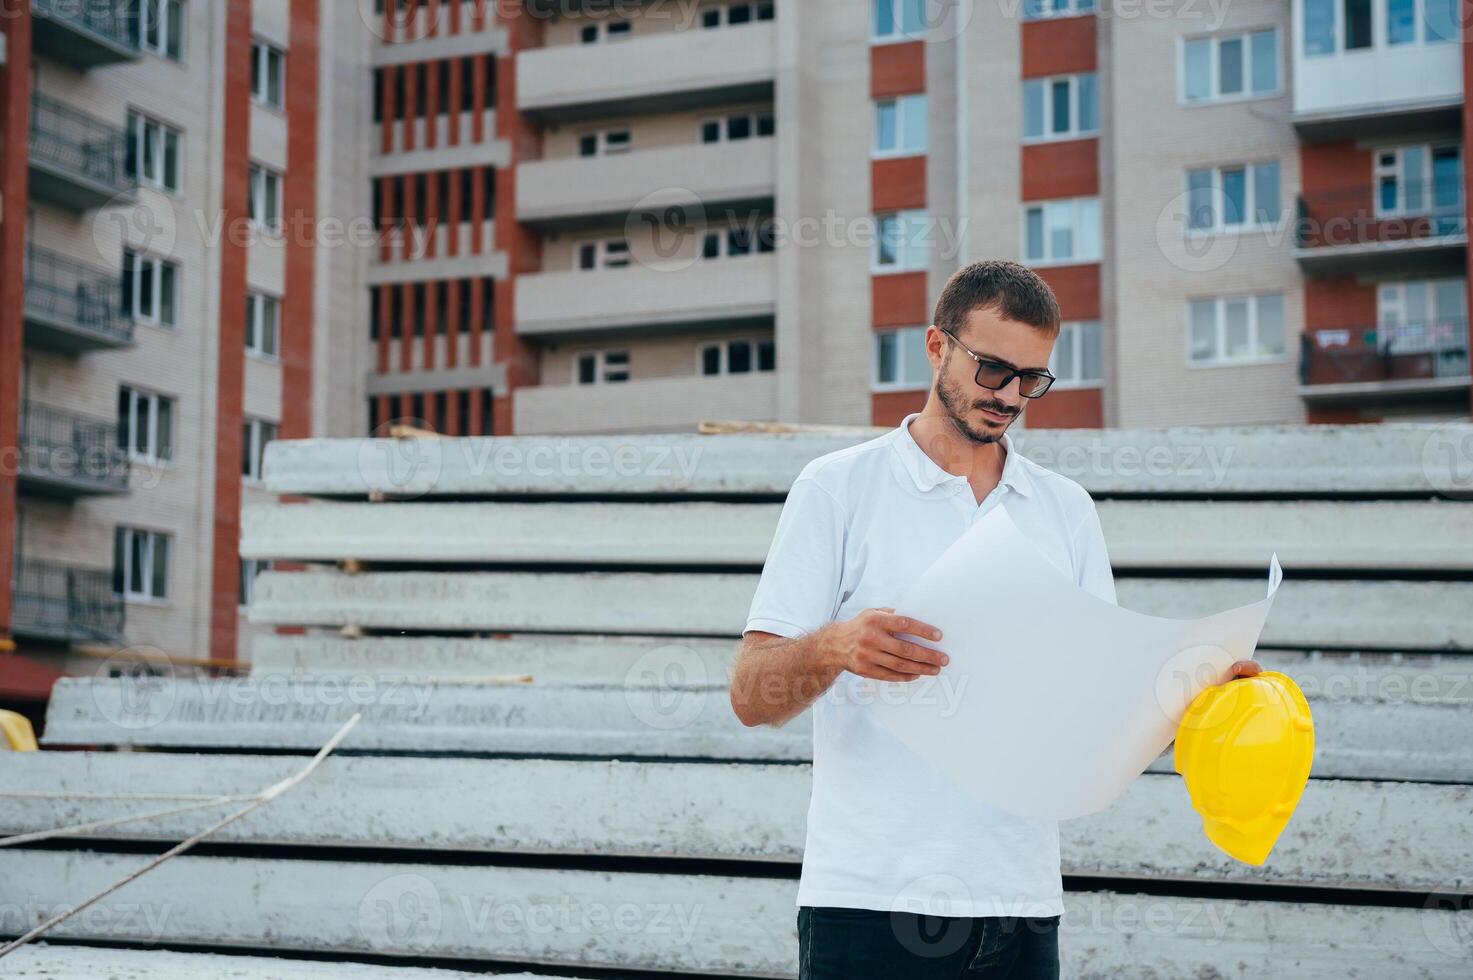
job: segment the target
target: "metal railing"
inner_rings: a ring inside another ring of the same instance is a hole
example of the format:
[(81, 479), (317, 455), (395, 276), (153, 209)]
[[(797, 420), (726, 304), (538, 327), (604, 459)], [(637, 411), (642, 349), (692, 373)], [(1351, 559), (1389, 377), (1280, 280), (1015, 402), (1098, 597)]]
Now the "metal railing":
[(1334, 344), (1322, 345), (1322, 339), (1332, 331), (1303, 334), (1301, 344), (1300, 381), (1305, 385), (1440, 379), (1469, 377), (1470, 370), (1467, 318), (1440, 318), (1421, 322), (1351, 328), (1344, 331)]
[(139, 6), (144, 0), (32, 0), (32, 8), (38, 16), (48, 17), (87, 31), (111, 43), (134, 49), (138, 47)]
[(72, 175), (93, 181), (119, 193), (130, 190), (135, 182), (126, 172), (126, 138), (123, 130), (53, 98), (36, 92), (32, 95), (30, 134), (30, 153), (33, 162), (43, 162)]
[(118, 444), (117, 423), (88, 418), (27, 400), (21, 404), (20, 431), (20, 456), (21, 474), (80, 485), (89, 485), (101, 492), (126, 492), (129, 486), (130, 466), (128, 455)]
[(17, 558), (12, 588), (12, 633), (71, 642), (119, 642), (124, 638), (125, 604), (113, 591), (112, 573), (108, 570), (83, 568), (57, 563)]
[(51, 321), (69, 324), (111, 337), (125, 343), (133, 339), (133, 321), (123, 313), (121, 283), (117, 275), (76, 262), (61, 254), (31, 245), (27, 250), (24, 279), (24, 307), (27, 314), (44, 317)]
[(1377, 188), (1371, 184), (1302, 194), (1297, 199), (1295, 243), (1301, 249), (1399, 241), (1463, 234), (1466, 230), (1466, 208), (1459, 188), (1456, 193), (1443, 188), (1424, 187), (1411, 192), (1411, 202), (1392, 212), (1378, 212), (1376, 205)]

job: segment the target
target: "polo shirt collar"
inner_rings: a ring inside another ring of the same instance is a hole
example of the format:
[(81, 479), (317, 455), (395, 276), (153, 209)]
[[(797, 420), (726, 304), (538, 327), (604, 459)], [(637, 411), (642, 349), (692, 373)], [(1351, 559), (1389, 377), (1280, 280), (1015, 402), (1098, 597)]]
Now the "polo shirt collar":
[[(910, 432), (909, 424), (921, 414), (913, 413), (904, 418), (893, 433), (892, 448), (902, 468), (920, 491), (925, 492), (945, 484), (967, 485), (967, 478), (962, 475), (951, 474), (940, 466), (923, 451)], [(1032, 488), (1025, 461), (1014, 448), (1009, 435), (1005, 432), (1000, 440), (1006, 452), (1004, 466), (999, 483), (1012, 491), (1027, 496)]]

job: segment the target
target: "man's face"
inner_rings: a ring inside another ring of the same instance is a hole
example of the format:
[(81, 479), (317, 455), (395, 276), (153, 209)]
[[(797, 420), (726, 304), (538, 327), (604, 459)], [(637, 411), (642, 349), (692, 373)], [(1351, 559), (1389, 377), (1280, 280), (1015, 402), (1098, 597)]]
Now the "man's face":
[[(957, 430), (977, 444), (995, 443), (1022, 412), (1028, 401), (1020, 394), (1020, 379), (1012, 378), (1004, 389), (990, 390), (976, 384), (977, 362), (934, 326), (927, 333), (928, 354), (937, 374), (937, 395)], [(1046, 370), (1055, 338), (1032, 326), (1002, 318), (994, 309), (972, 310), (964, 326), (956, 332), (957, 339), (977, 355), (1019, 369)]]

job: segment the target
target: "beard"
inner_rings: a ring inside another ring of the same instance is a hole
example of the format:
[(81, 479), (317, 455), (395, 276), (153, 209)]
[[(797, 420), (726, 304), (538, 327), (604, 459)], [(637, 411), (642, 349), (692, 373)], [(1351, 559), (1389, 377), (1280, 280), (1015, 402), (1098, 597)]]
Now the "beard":
[[(940, 368), (937, 389), (939, 401), (946, 410), (952, 424), (957, 432), (975, 444), (982, 445), (998, 442), (1003, 434), (1021, 411), (994, 399), (986, 398), (973, 398), (957, 384), (948, 379), (946, 370), (950, 359), (949, 354)], [(1012, 417), (1006, 424), (994, 423), (984, 419), (974, 424), (968, 421), (967, 414), (976, 409), (983, 409)], [(985, 391), (974, 384), (969, 387), (979, 391)]]

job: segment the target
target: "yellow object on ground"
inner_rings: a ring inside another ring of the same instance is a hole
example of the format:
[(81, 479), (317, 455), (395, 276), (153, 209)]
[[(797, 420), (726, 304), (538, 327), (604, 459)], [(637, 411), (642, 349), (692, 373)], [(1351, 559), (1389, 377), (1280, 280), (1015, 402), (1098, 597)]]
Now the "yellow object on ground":
[(1183, 777), (1194, 807), (1202, 817), (1205, 836), (1217, 847), (1241, 862), (1262, 865), (1295, 809), (1309, 778), (1314, 748), (1313, 720), (1308, 704), (1294, 680), (1279, 672), (1265, 672), (1206, 689), (1191, 703), (1179, 727), (1175, 743), (1174, 766)]
[(0, 709), (0, 751), (10, 750), (15, 751), (37, 751), (38, 747), (30, 720), (15, 712)]

